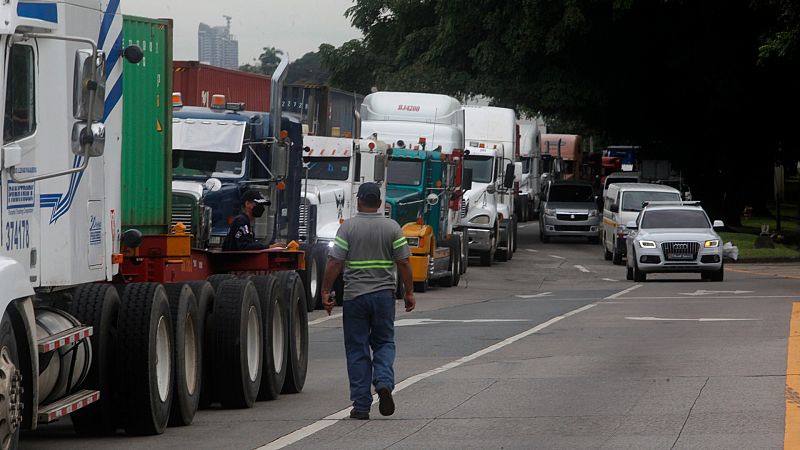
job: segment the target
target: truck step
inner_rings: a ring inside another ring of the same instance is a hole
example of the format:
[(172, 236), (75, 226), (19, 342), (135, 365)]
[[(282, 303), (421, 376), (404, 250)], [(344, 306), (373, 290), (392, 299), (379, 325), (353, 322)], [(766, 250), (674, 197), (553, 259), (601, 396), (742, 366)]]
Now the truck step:
[(38, 423), (49, 423), (53, 422), (93, 403), (98, 401), (100, 397), (100, 392), (91, 390), (83, 390), (50, 404), (41, 406), (38, 411)]
[(47, 353), (68, 345), (71, 345), (76, 343), (83, 339), (90, 337), (93, 333), (93, 328), (90, 326), (78, 326), (54, 335), (39, 339), (38, 342), (38, 349), (39, 353)]

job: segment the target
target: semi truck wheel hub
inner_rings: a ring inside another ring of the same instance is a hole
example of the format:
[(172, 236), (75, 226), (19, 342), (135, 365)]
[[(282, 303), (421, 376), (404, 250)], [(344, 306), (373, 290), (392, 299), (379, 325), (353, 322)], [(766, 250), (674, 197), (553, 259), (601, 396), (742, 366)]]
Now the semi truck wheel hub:
[(0, 449), (5, 450), (9, 448), (12, 441), (12, 437), (21, 424), (23, 407), (22, 396), (21, 374), (11, 359), (8, 348), (4, 346), (0, 351)]

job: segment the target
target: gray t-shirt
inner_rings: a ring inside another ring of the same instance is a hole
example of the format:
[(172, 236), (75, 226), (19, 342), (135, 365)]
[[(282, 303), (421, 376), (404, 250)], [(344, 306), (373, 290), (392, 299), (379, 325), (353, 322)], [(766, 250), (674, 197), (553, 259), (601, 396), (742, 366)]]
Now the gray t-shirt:
[(394, 270), (395, 262), (409, 258), (410, 250), (399, 225), (393, 220), (385, 217), (380, 213), (358, 213), (355, 217), (348, 219), (340, 226), (329, 256), (336, 259), (345, 261), (344, 278), (344, 300), (347, 301), (359, 296), (384, 290), (394, 290), (396, 286)]

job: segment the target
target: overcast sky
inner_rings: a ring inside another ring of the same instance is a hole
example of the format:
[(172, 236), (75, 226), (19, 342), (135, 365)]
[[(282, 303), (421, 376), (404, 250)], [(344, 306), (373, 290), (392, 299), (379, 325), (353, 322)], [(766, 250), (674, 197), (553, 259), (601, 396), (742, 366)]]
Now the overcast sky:
[(156, 18), (168, 17), (174, 19), (174, 59), (179, 60), (194, 60), (198, 59), (197, 42), (197, 32), (200, 21), (212, 26), (225, 24), (224, 14), (232, 17), (232, 32), (239, 40), (239, 55), (241, 64), (250, 62), (260, 54), (263, 47), (273, 46), (289, 53), (292, 60), (297, 59), (307, 52), (316, 51), (322, 42), (338, 46), (351, 39), (362, 37), (360, 31), (353, 28), (344, 16), (345, 10), (353, 4), (353, 0), (129, 0), (122, 2), (124, 14)]

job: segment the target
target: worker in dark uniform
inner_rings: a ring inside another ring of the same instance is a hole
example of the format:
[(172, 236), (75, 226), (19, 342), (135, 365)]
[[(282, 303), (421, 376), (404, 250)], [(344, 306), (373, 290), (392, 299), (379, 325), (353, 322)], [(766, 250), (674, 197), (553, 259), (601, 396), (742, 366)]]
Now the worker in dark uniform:
[(259, 192), (253, 190), (249, 190), (243, 195), (242, 202), (242, 212), (236, 216), (231, 224), (230, 229), (223, 243), (223, 251), (230, 251), (257, 250), (267, 249), (267, 245), (263, 243), (256, 241), (254, 232), (251, 224), (255, 218), (261, 217), (264, 213), (268, 202)]

